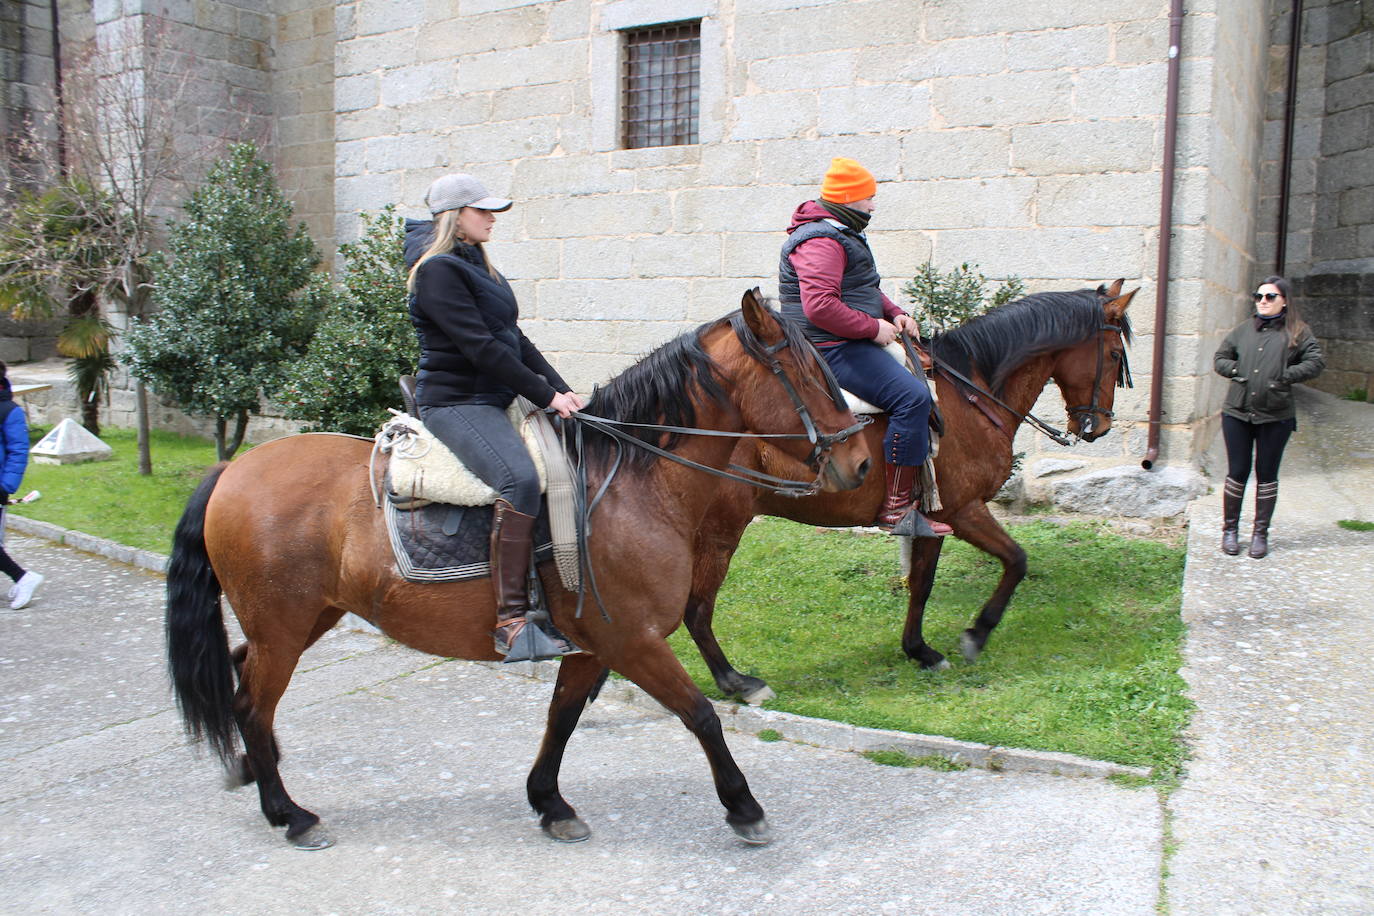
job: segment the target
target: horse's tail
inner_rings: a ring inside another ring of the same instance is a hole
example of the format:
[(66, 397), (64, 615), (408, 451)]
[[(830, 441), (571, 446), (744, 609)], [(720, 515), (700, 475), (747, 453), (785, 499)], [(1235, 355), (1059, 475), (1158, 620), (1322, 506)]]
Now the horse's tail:
[(221, 464), (211, 469), (193, 494), (175, 530), (167, 577), (166, 633), (169, 674), (187, 733), (195, 740), (205, 740), (227, 766), (236, 756), (236, 726), (232, 706), (234, 693), (233, 672), (220, 599), (221, 587), (207, 553), (203, 529), (208, 501), (226, 465)]

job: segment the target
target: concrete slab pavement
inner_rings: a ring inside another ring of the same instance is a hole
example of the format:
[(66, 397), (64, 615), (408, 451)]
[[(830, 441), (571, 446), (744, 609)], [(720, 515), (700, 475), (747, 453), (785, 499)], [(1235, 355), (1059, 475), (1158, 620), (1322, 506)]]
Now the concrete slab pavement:
[(315, 854), (296, 851), (262, 820), (253, 790), (225, 793), (215, 763), (187, 748), (163, 676), (160, 576), (44, 541), (11, 534), (9, 547), (22, 562), (51, 574), (32, 606), (0, 614), (0, 911), (19, 913), (369, 913), (559, 911), (609, 913), (1153, 913), (1159, 891), (1162, 814), (1154, 791), (1124, 788), (1105, 780), (971, 769), (952, 773), (878, 766), (855, 754), (731, 733), (727, 739), (772, 822), (777, 840), (767, 848), (746, 848), (728, 831), (700, 749), (681, 725), (658, 710), (606, 700), (593, 704), (570, 745), (561, 785), (594, 832), (589, 842), (568, 847), (546, 840), (524, 801), (523, 780), (539, 742), (550, 686), (510, 672), (421, 655), (369, 634), (337, 629), (306, 655), (278, 715), (285, 779), (296, 800), (322, 815), (339, 845)]

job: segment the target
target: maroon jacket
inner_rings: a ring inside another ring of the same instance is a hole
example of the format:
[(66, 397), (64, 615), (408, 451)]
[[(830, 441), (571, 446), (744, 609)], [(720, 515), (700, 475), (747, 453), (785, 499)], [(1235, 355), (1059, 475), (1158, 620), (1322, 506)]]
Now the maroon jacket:
[[(808, 320), (820, 328), (839, 337), (851, 339), (872, 339), (878, 331), (878, 322), (866, 314), (846, 305), (840, 297), (841, 281), (845, 266), (845, 253), (840, 243), (830, 238), (813, 238), (802, 243), (790, 254), (789, 259), (799, 278), (803, 310)], [(788, 233), (807, 222), (831, 218), (831, 214), (813, 199), (803, 203), (794, 211)], [(883, 310), (888, 321), (906, 313), (883, 294)]]

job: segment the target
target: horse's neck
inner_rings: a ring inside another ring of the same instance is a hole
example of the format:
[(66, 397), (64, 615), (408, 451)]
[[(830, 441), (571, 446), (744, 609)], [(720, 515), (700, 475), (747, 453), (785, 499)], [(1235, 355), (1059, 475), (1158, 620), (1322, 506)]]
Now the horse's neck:
[(1009, 374), (1004, 385), (1003, 401), (1019, 413), (1023, 415), (1030, 412), (1050, 378), (1054, 360), (1048, 355), (1039, 355), (1028, 360)]
[[(670, 517), (676, 526), (695, 525), (705, 514), (721, 481), (716, 477), (696, 468), (688, 467), (666, 458), (658, 458), (644, 473), (633, 476), (618, 474), (607, 493), (615, 495), (617, 501), (653, 503), (649, 508), (656, 517)], [(682, 437), (673, 453), (685, 460), (719, 470), (726, 468), (738, 439), (729, 437), (695, 436), (689, 434)], [(738, 425), (722, 416), (697, 415), (696, 428), (738, 433)]]

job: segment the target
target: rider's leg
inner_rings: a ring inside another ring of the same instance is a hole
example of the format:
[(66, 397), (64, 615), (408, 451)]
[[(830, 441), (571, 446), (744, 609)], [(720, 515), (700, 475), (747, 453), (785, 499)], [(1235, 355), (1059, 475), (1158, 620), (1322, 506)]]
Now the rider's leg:
[[(928, 386), (924, 379), (913, 374), (872, 341), (850, 341), (822, 351), (843, 388), (890, 413), (889, 426), (884, 442), (884, 457), (887, 467), (887, 492), (876, 523), (888, 531), (911, 511), (920, 511), (913, 509), (916, 470), (929, 455), (929, 419), (932, 403)], [(924, 519), (936, 536), (943, 536), (952, 532), (947, 524)]]
[(464, 404), (438, 408), (420, 408), (425, 425), (477, 476), (498, 492), (491, 535), (491, 579), (497, 603), (497, 627), (493, 634), (496, 651), (512, 660), (555, 658), (578, 650), (552, 628), (545, 631), (530, 652), (509, 652), (526, 623), (530, 608), (528, 579), (534, 523), (541, 503), (537, 471), (522, 438), (511, 424), (504, 409), (488, 405)]

